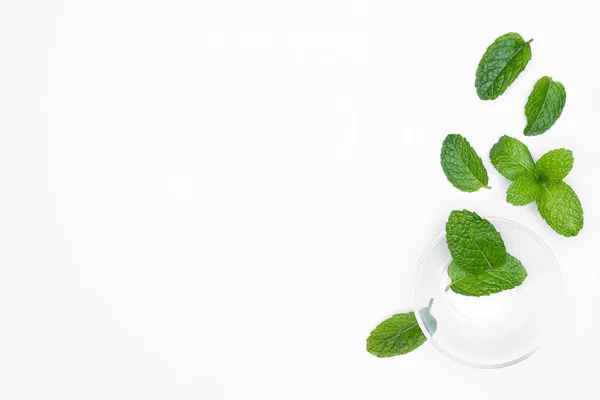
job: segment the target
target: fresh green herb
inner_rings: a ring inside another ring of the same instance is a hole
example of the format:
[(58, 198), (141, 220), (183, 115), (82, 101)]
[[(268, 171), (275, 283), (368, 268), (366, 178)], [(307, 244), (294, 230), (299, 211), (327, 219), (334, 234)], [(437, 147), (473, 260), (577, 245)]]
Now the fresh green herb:
[(506, 90), (526, 67), (532, 56), (530, 43), (533, 39), (526, 42), (518, 33), (508, 33), (499, 37), (488, 47), (477, 68), (475, 84), (479, 98), (483, 100), (493, 100), (503, 94)]
[(506, 249), (500, 234), (490, 222), (482, 218), (475, 213), (465, 210), (460, 211), (456, 210), (451, 212), (446, 225), (446, 238), (449, 250), (453, 259), (461, 268), (470, 273), (477, 273), (503, 266), (506, 260)]
[(559, 82), (554, 81), (549, 76), (544, 76), (537, 81), (529, 97), (525, 107), (525, 113), (527, 120), (527, 124), (524, 130), (525, 136), (533, 136), (542, 134), (551, 128), (561, 115), (566, 102), (566, 92), (564, 86)]
[(518, 177), (509, 187), (506, 194), (506, 201), (512, 205), (523, 206), (534, 202), (539, 196), (542, 189), (541, 185), (537, 183), (535, 178), (529, 174), (526, 174)]
[(507, 253), (506, 263), (499, 267), (479, 273), (475, 274), (470, 273), (460, 267), (457, 263), (453, 261), (448, 268), (448, 274), (452, 282), (447, 286), (446, 290), (452, 289), (456, 293), (467, 296), (484, 296), (515, 288), (523, 283), (527, 276), (527, 272), (519, 260)]
[(493, 165), (502, 175), (514, 181), (508, 189), (506, 198), (509, 203), (520, 206), (536, 201), (541, 215), (548, 224), (558, 233), (564, 236), (576, 236), (583, 227), (584, 219), (582, 206), (576, 194), (571, 187), (562, 181), (572, 169), (574, 161), (572, 151), (565, 149), (556, 149), (545, 154), (534, 164), (526, 145), (515, 139), (504, 135), (493, 147), (490, 152), (490, 157)]
[(522, 175), (529, 174), (535, 177), (534, 168), (534, 161), (526, 145), (514, 138), (504, 135), (499, 140), (492, 148), (490, 152), (490, 159), (492, 164), (500, 174), (508, 179), (513, 180)]
[(571, 150), (565, 149), (556, 149), (550, 151), (545, 154), (536, 162), (534, 171), (539, 178), (541, 182), (551, 184), (561, 182), (566, 177), (573, 167), (574, 158)]
[(442, 168), (448, 180), (458, 189), (465, 192), (473, 192), (478, 190), (483, 187), (489, 189), (487, 171), (483, 164), (482, 160), (476, 153), (467, 140), (459, 134), (449, 134), (445, 139), (442, 146), (441, 155), (441, 162)]
[(584, 219), (582, 206), (579, 199), (576, 194), (570, 186), (564, 182), (560, 182), (555, 184), (543, 185), (543, 189), (537, 201), (538, 209), (544, 220), (558, 233), (567, 237), (576, 236), (583, 227)]
[[(490, 160), (499, 173), (513, 182), (507, 190), (506, 199), (510, 204), (521, 206), (536, 202), (541, 215), (556, 232), (565, 236), (576, 236), (583, 227), (583, 209), (575, 191), (562, 181), (572, 169), (574, 160), (571, 150), (559, 149), (548, 152), (535, 163), (526, 145), (514, 138), (503, 135), (490, 151)], [(451, 212), (446, 225), (446, 240), (453, 259), (447, 271), (451, 281), (446, 289), (465, 296), (485, 296), (516, 288), (527, 279), (527, 271), (518, 259), (507, 253), (501, 235), (492, 224), (475, 213), (465, 210), (456, 210)], [(503, 94), (525, 69), (532, 56), (530, 40), (526, 42), (518, 33), (508, 33), (497, 38), (487, 49), (480, 61), (476, 73), (475, 88), (481, 100), (494, 100)], [(482, 188), (489, 188), (487, 171), (481, 159), (465, 138), (458, 134), (450, 134), (444, 139), (440, 158), (443, 171), (453, 186), (464, 192), (474, 192)], [(409, 353), (427, 341), (414, 312), (395, 315), (382, 322), (372, 331), (367, 340), (367, 351), (378, 357), (389, 357)], [(526, 126), (523, 133), (527, 136), (539, 135), (549, 130), (561, 116), (566, 102), (566, 91), (562, 84), (545, 75), (536, 82), (525, 106)], [(427, 332), (432, 336), (437, 330), (437, 321), (431, 313), (433, 298), (428, 306), (417, 311)]]
[(425, 342), (426, 338), (417, 322), (414, 312), (397, 314), (379, 324), (371, 333), (367, 340), (367, 351), (372, 354), (378, 357), (388, 357), (406, 354), (414, 350)]

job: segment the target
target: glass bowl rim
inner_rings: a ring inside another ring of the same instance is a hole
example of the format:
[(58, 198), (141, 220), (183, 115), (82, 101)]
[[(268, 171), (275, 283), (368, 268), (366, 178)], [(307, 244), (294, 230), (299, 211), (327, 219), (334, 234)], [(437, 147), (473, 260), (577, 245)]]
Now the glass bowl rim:
[(482, 369), (495, 369), (507, 367), (518, 363), (528, 358), (541, 348), (547, 342), (554, 332), (562, 317), (562, 311), (564, 306), (562, 273), (558, 261), (549, 245), (538, 235), (529, 228), (524, 225), (512, 220), (501, 217), (484, 217), (491, 222), (496, 221), (503, 222), (514, 225), (528, 233), (535, 239), (548, 251), (554, 262), (554, 266), (558, 277), (559, 291), (559, 306), (556, 319), (553, 325), (546, 334), (543, 340), (534, 348), (527, 353), (513, 360), (504, 363), (496, 364), (479, 364), (466, 361), (450, 353), (442, 347), (434, 340), (425, 327), (419, 312), (418, 311), (419, 306), (417, 296), (417, 284), (419, 273), (422, 269), (424, 265), (424, 261), (438, 241), (446, 236), (445, 231), (438, 235), (428, 244), (418, 260), (413, 279), (413, 307), (418, 324), (429, 342), (441, 353), (456, 362), (470, 367)]

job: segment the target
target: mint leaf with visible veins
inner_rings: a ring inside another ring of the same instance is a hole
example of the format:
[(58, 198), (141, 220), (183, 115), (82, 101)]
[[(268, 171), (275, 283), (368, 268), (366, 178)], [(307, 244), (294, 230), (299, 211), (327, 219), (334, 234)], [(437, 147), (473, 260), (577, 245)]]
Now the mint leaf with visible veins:
[(488, 47), (477, 68), (475, 85), (479, 98), (483, 100), (493, 100), (503, 94), (525, 68), (532, 56), (530, 43), (533, 39), (526, 42), (523, 39), (518, 33), (508, 33), (499, 37)]
[(531, 93), (528, 98), (525, 108), (525, 115), (527, 119), (527, 124), (524, 130), (525, 136), (533, 136), (542, 134), (551, 128), (561, 115), (566, 102), (566, 92), (564, 86), (559, 82), (553, 81), (552, 77), (544, 76), (537, 81)]
[(580, 201), (576, 194), (570, 186), (563, 182), (544, 186), (537, 201), (539, 212), (546, 222), (558, 233), (566, 237), (576, 236), (582, 228), (584, 223), (583, 209)]
[(463, 269), (454, 261), (448, 266), (448, 274), (452, 282), (447, 286), (446, 290), (452, 289), (456, 293), (467, 296), (484, 296), (515, 288), (523, 283), (527, 276), (527, 272), (519, 260), (511, 255), (507, 253), (506, 263), (499, 267), (479, 273), (473, 274), (468, 272)]
[(368, 352), (378, 357), (388, 357), (406, 354), (414, 350), (425, 342), (426, 338), (418, 324), (414, 312), (397, 314), (382, 322), (373, 330), (368, 338), (366, 347)]
[(482, 218), (475, 213), (465, 210), (456, 210), (451, 212), (446, 225), (446, 238), (449, 250), (454, 261), (463, 269), (470, 273), (477, 273), (496, 268), (502, 266), (506, 260), (506, 251), (505, 246), (500, 234), (490, 222)]
[(458, 134), (449, 134), (445, 139), (442, 146), (441, 155), (441, 162), (442, 168), (448, 180), (454, 186), (460, 190), (466, 192), (473, 192), (478, 190), (483, 187), (488, 188), (488, 178), (487, 171), (481, 159), (465, 138)]
[(534, 171), (543, 183), (557, 183), (562, 181), (566, 177), (573, 167), (574, 160), (572, 151), (567, 149), (556, 149), (548, 152), (541, 157), (536, 163)]
[(534, 202), (540, 195), (542, 187), (533, 176), (527, 174), (519, 177), (511, 184), (506, 193), (506, 201), (511, 204), (518, 206), (523, 206)]
[(492, 164), (500, 174), (508, 179), (513, 180), (517, 179), (521, 175), (529, 174), (535, 177), (534, 168), (534, 161), (526, 145), (514, 138), (504, 135), (499, 140), (490, 151), (490, 159)]

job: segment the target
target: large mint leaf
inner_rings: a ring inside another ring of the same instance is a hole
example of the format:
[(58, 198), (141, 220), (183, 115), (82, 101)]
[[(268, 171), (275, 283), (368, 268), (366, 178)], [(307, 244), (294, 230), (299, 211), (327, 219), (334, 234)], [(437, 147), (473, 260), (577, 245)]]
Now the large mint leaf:
[(525, 68), (532, 56), (530, 44), (531, 40), (526, 43), (518, 33), (508, 33), (499, 37), (488, 47), (477, 68), (475, 84), (478, 96), (483, 100), (493, 100), (503, 94)]
[(519, 176), (527, 174), (534, 176), (534, 161), (526, 145), (514, 138), (504, 135), (499, 140), (490, 151), (490, 161), (499, 173), (508, 179), (512, 180), (516, 180)]
[(441, 155), (441, 164), (444, 172), (448, 180), (458, 189), (465, 192), (473, 192), (478, 190), (483, 187), (488, 188), (488, 178), (487, 171), (481, 159), (465, 138), (458, 134), (449, 134), (445, 139), (442, 146)]
[(506, 260), (506, 251), (505, 246), (500, 234), (490, 222), (482, 218), (475, 213), (465, 210), (456, 210), (451, 212), (446, 225), (446, 238), (449, 250), (454, 261), (463, 269), (471, 273), (477, 273), (496, 268), (502, 266)]
[(538, 209), (541, 215), (548, 224), (559, 234), (567, 237), (576, 236), (582, 228), (584, 223), (583, 209), (580, 201), (576, 194), (570, 186), (563, 182), (550, 185), (544, 185), (543, 189), (537, 201)]
[(566, 92), (564, 86), (559, 82), (553, 81), (549, 76), (544, 76), (537, 81), (529, 97), (525, 107), (525, 113), (527, 120), (527, 124), (523, 132), (527, 136), (534, 136), (544, 133), (552, 127), (561, 115), (566, 102)]
[(367, 340), (367, 351), (372, 354), (378, 357), (388, 357), (400, 355), (408, 353), (414, 350), (425, 342), (426, 338), (418, 324), (414, 312), (397, 314), (379, 324), (371, 333)]
[(557, 183), (562, 181), (566, 177), (573, 167), (574, 158), (571, 150), (565, 149), (556, 149), (548, 152), (541, 157), (537, 162), (534, 170), (535, 172), (543, 183)]
[(484, 296), (515, 288), (523, 283), (527, 276), (527, 272), (519, 260), (507, 253), (506, 263), (499, 267), (476, 274), (469, 273), (460, 267), (453, 261), (448, 268), (448, 272), (451, 282), (445, 290), (451, 289), (456, 293), (467, 296)]
[(523, 206), (534, 202), (540, 195), (542, 187), (533, 176), (527, 174), (518, 177), (510, 186), (507, 191), (506, 198), (508, 203), (518, 206)]

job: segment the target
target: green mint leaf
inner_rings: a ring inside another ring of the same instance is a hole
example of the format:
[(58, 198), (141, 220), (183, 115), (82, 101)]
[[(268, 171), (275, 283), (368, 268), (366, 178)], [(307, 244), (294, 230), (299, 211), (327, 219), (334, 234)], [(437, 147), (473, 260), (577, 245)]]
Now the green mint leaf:
[(488, 178), (487, 171), (481, 159), (465, 138), (458, 134), (449, 134), (445, 139), (442, 146), (441, 155), (441, 162), (442, 168), (447, 178), (453, 186), (464, 192), (473, 192), (478, 190), (483, 187), (488, 188)]
[(492, 164), (501, 175), (511, 180), (516, 180), (519, 176), (527, 174), (534, 176), (534, 161), (526, 145), (514, 138), (504, 135), (499, 140), (490, 151), (490, 159)]
[(478, 96), (483, 100), (493, 100), (503, 94), (525, 68), (532, 56), (530, 43), (533, 39), (526, 42), (523, 39), (518, 33), (508, 33), (499, 37), (488, 47), (479, 64), (476, 73), (476, 80), (475, 84)]
[(533, 176), (527, 174), (519, 177), (511, 184), (507, 191), (506, 198), (507, 202), (516, 206), (523, 206), (531, 203), (537, 200), (541, 192), (542, 187)]
[(502, 266), (506, 260), (506, 251), (505, 246), (500, 234), (490, 222), (482, 218), (475, 213), (465, 210), (460, 211), (456, 210), (451, 212), (446, 225), (446, 238), (449, 250), (454, 261), (463, 269), (471, 273), (477, 273), (496, 268)]
[(511, 255), (507, 253), (506, 263), (503, 265), (494, 269), (475, 274), (470, 273), (461, 268), (453, 261), (448, 268), (448, 272), (451, 282), (445, 290), (451, 289), (456, 293), (467, 296), (485, 296), (503, 291), (512, 289), (522, 284), (527, 276), (527, 272), (519, 260)]
[(525, 113), (527, 120), (527, 124), (524, 130), (525, 136), (533, 136), (542, 134), (551, 128), (561, 115), (566, 102), (566, 92), (564, 86), (559, 82), (553, 81), (549, 76), (544, 76), (537, 81), (529, 97), (525, 107)]
[(572, 151), (567, 149), (556, 149), (548, 152), (541, 157), (536, 163), (534, 171), (539, 177), (542, 183), (549, 183), (549, 184), (561, 182), (566, 177), (573, 167), (574, 160)]
[(578, 197), (571, 187), (563, 182), (550, 185), (544, 185), (540, 195), (537, 201), (538, 209), (544, 220), (559, 234), (567, 237), (576, 236), (583, 227), (584, 219), (582, 206)]
[(367, 340), (367, 351), (372, 354), (378, 357), (388, 357), (406, 354), (414, 350), (425, 342), (426, 338), (418, 324), (414, 312), (397, 314), (379, 324), (371, 333)]
[(437, 330), (437, 321), (431, 313), (431, 309), (433, 304), (434, 299), (431, 298), (427, 307), (420, 310), (420, 313), (423, 324), (430, 335), (434, 335)]

